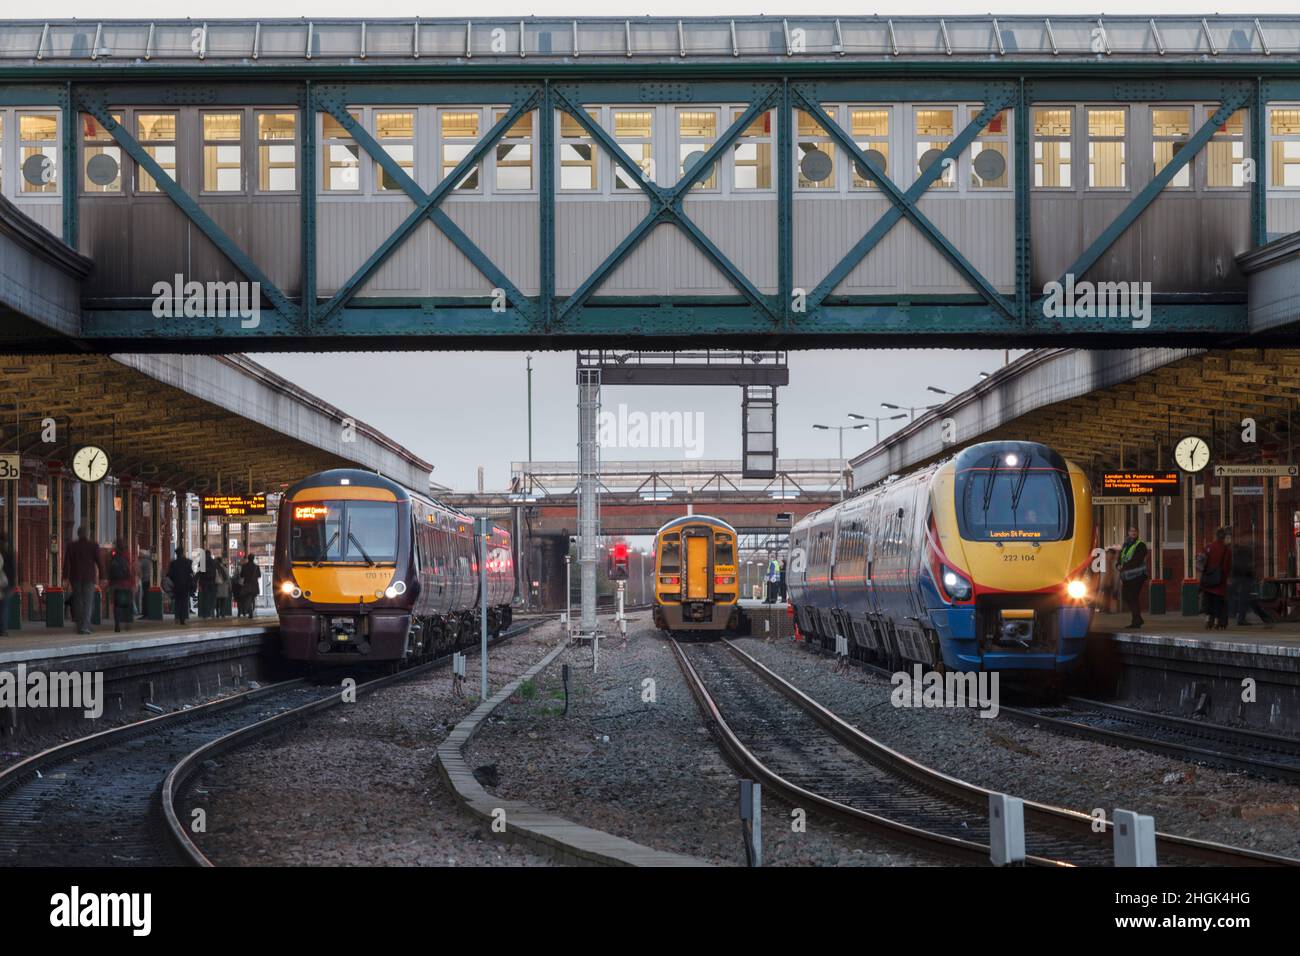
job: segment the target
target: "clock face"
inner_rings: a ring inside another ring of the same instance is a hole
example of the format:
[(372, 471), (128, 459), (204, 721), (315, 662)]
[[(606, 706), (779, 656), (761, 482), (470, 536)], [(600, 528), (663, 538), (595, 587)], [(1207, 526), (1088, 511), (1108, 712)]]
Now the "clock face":
[(1174, 458), (1179, 467), (1185, 471), (1193, 473), (1201, 471), (1210, 461), (1210, 450), (1207, 443), (1201, 438), (1194, 436), (1188, 436), (1179, 441), (1175, 447)]
[(82, 481), (89, 482), (97, 482), (103, 479), (107, 473), (109, 464), (108, 456), (103, 450), (95, 446), (85, 446), (77, 451), (72, 462), (74, 474)]

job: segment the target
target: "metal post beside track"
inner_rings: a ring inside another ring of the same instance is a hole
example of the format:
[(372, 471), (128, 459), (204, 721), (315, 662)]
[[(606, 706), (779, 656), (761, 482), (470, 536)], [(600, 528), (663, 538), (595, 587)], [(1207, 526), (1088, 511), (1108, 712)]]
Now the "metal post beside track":
[(488, 697), (488, 587), (487, 564), (487, 539), (490, 529), (490, 518), (482, 516), (479, 520), (480, 530), (479, 565), (480, 607), (480, 682), (481, 686), (480, 701), (486, 701)]

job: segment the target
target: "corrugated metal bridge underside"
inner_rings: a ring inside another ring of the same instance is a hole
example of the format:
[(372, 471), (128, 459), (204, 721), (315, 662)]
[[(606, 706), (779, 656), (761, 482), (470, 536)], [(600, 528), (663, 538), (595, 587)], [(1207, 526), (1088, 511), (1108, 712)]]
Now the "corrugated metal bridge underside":
[[(62, 345), (100, 350), (209, 351), (386, 348), (676, 347), (728, 339), (765, 347), (1040, 344), (1217, 345), (1254, 333), (1282, 342), (1296, 327), (1286, 313), (1253, 326), (1244, 254), (1300, 227), (1300, 189), (1286, 160), (1300, 89), (1300, 17), (814, 17), (624, 19), (0, 22), (0, 113), (50, 118), (43, 157), (10, 152), (34, 188), (6, 186), (16, 206), (96, 263), (81, 285), (82, 316)], [(258, 282), (261, 310), (255, 323), (213, 312), (209, 290), (201, 314), (157, 315), (155, 285), (179, 276), (187, 283)], [(1123, 310), (1054, 312), (1045, 289), (1068, 278), (1095, 283), (1151, 283), (1151, 311), (1141, 322)], [(293, 174), (274, 186), (262, 155), (291, 143)], [(1111, 183), (1093, 183), (1092, 146), (1115, 159)], [(225, 186), (204, 176), (227, 162)], [(1042, 147), (1062, 158), (1045, 173)], [(614, 113), (636, 114), (621, 130)]]

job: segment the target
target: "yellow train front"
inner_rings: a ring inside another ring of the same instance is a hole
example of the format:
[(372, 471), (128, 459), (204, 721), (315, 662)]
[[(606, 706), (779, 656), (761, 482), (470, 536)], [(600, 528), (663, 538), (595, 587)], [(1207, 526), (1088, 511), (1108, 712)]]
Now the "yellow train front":
[[(274, 594), (280, 622), (281, 652), (287, 660), (332, 664), (419, 661), (478, 639), (480, 612), (478, 557), (482, 544), (471, 517), (376, 474), (354, 469), (338, 469), (309, 476), (286, 491), (280, 505), (274, 566)], [(509, 625), (515, 584), (509, 531), (494, 526), (487, 536), (488, 625), (494, 635)]]
[(655, 591), (654, 622), (657, 627), (668, 632), (721, 632), (735, 630), (739, 622), (736, 530), (724, 520), (704, 515), (689, 515), (667, 523), (655, 535)]

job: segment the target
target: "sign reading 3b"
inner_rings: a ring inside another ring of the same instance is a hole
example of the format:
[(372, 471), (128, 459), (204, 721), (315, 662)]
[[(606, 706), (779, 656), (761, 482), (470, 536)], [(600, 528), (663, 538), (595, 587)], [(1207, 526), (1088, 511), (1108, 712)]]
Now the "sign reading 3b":
[(0, 480), (17, 480), (20, 476), (20, 456), (15, 454), (0, 455)]

